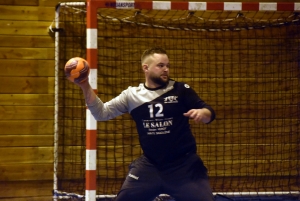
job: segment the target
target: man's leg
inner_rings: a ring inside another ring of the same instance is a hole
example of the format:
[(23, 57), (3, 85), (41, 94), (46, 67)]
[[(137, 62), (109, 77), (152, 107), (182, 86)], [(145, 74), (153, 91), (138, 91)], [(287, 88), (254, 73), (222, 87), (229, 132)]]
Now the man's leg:
[(209, 181), (206, 179), (198, 179), (198, 180), (190, 182), (180, 183), (180, 185), (174, 184), (174, 189), (172, 189), (171, 196), (177, 201), (214, 201), (214, 199), (211, 188), (210, 189)]
[(190, 154), (182, 164), (175, 166), (168, 171), (163, 174), (166, 193), (170, 195), (177, 201), (213, 201), (214, 199), (207, 175), (207, 170), (202, 161), (196, 154)]
[(153, 201), (161, 192), (161, 180), (158, 175), (155, 167), (150, 164), (144, 156), (143, 156), (133, 162), (130, 166), (129, 172), (124, 183), (115, 200), (116, 201)]

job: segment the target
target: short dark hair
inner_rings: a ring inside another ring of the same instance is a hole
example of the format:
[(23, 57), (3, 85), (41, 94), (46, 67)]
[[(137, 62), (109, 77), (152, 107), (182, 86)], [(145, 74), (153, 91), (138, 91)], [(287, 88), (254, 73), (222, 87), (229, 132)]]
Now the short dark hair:
[(143, 62), (143, 60), (147, 57), (156, 53), (159, 54), (164, 54), (168, 55), (167, 54), (166, 50), (160, 47), (151, 47), (153, 48), (146, 49), (143, 53), (141, 57), (141, 61)]

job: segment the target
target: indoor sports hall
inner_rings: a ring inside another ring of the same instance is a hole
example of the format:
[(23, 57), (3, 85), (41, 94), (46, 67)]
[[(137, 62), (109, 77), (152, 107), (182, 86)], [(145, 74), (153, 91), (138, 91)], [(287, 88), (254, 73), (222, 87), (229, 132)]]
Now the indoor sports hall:
[[(0, 31), (0, 38), (3, 44), (0, 48), (0, 58), (6, 66), (11, 66), (13, 62), (26, 60), (29, 69), (35, 59), (35, 66), (44, 69), (41, 74), (31, 70), (16, 75), (6, 68), (2, 75), (5, 79), (0, 82), (4, 85), (6, 81), (17, 76), (26, 84), (17, 86), (19, 90), (2, 88), (3, 102), (0, 124), (0, 167), (0, 199), (14, 201), (39, 200), (106, 201), (113, 201), (127, 175), (130, 163), (142, 154), (135, 123), (130, 115), (126, 114), (105, 122), (97, 122), (86, 107), (84, 96), (78, 86), (66, 79), (64, 68), (67, 61), (74, 57), (81, 57), (86, 59), (90, 67), (89, 81), (95, 93), (105, 102), (115, 97), (129, 86), (135, 86), (144, 81), (140, 63), (140, 56), (144, 50), (152, 46), (160, 46), (167, 50), (170, 60), (170, 74), (172, 79), (187, 83), (207, 102), (215, 109), (216, 119), (210, 124), (197, 124), (190, 120), (191, 128), (197, 143), (197, 153), (202, 159), (208, 170), (210, 184), (216, 201), (285, 201), (300, 200), (300, 2), (290, 1), (275, 2), (266, 0), (258, 2), (248, 1), (238, 1), (222, 2), (213, 0), (204, 2), (194, 1), (109, 0), (65, 1), (57, 2), (54, 6), (41, 0), (37, 1), (32, 0), (26, 5), (0, 5), (3, 11), (2, 24), (7, 27), (12, 18), (7, 14), (17, 9), (35, 28), (42, 25), (38, 22), (44, 17), (42, 34), (29, 34), (16, 27)], [(44, 50), (38, 52), (36, 58), (23, 56), (18, 58), (17, 49), (21, 46), (13, 41), (14, 47), (9, 47), (9, 33), (16, 39), (27, 44), (19, 51), (45, 47), (48, 57), (40, 56)], [(176, 201), (171, 195), (161, 194), (153, 201)], [(47, 121), (41, 117), (29, 119), (26, 106), (36, 112), (32, 116), (47, 116)], [(21, 116), (18, 120), (9, 111), (21, 110)], [(41, 5), (46, 5), (53, 16), (45, 15)], [(39, 14), (39, 19), (25, 16), (26, 12)], [(35, 82), (37, 76), (41, 82), (51, 83), (44, 89), (45, 85)], [(26, 103), (16, 102), (18, 106), (14, 106), (17, 97)], [(23, 120), (25, 130), (19, 131), (21, 127)], [(17, 23), (21, 24), (22, 19), (16, 19)], [(42, 188), (46, 195), (40, 195)], [(12, 56), (7, 56), (5, 52), (10, 52)], [(40, 45), (34, 45), (39, 39)], [(51, 73), (45, 73), (52, 67)], [(41, 147), (41, 141), (47, 148)], [(188, 193), (185, 201), (189, 201)], [(12, 189), (16, 184), (18, 189)], [(28, 186), (34, 186), (30, 191)]]

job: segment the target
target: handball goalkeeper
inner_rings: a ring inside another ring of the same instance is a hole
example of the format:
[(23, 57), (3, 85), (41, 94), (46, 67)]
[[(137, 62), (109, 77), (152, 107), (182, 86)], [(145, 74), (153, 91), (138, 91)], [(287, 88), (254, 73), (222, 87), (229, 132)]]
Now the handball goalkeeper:
[(96, 95), (87, 80), (77, 84), (82, 90), (84, 94), (87, 106), (96, 120), (101, 121), (105, 121), (116, 117), (125, 113), (129, 113), (135, 121), (143, 154), (130, 164), (127, 176), (116, 198), (116, 201), (153, 201), (159, 194), (168, 194), (177, 201), (213, 201), (214, 198), (210, 187), (206, 168), (201, 159), (197, 154), (195, 139), (191, 131), (188, 119), (207, 124), (211, 122), (215, 119), (215, 113), (211, 106), (205, 103), (187, 83), (178, 82), (169, 78), (170, 65), (167, 53), (164, 49), (156, 47), (145, 50), (140, 60), (145, 77), (145, 82), (140, 84), (136, 87), (130, 86), (119, 95), (110, 101), (103, 103), (100, 98)]

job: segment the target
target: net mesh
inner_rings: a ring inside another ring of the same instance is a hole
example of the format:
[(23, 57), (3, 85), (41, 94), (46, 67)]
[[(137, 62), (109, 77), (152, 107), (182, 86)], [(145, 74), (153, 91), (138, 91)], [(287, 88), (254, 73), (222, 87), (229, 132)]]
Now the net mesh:
[[(188, 83), (200, 96), (216, 110), (217, 119), (208, 125), (190, 123), (197, 142), (198, 152), (208, 169), (213, 192), (233, 192), (239, 194), (246, 192), (291, 192), (300, 190), (299, 174), (300, 167), (299, 132), (300, 90), (299, 86), (300, 70), (300, 37), (299, 14), (292, 12), (258, 12), (202, 11), (176, 11), (98, 9), (98, 94), (104, 102), (110, 100), (129, 86), (136, 86), (144, 79), (140, 64), (140, 57), (143, 51), (152, 46), (161, 46), (167, 50), (171, 63), (170, 73), (173, 79)], [(58, 172), (58, 190), (84, 195), (85, 187), (85, 116), (86, 110), (82, 91), (75, 85), (66, 80), (63, 71), (65, 62), (75, 56), (86, 57), (86, 12), (84, 8), (65, 6), (60, 8), (60, 27), (64, 30), (60, 34), (59, 111)], [(97, 195), (108, 195), (117, 193), (126, 175), (130, 162), (142, 154), (135, 125), (130, 116), (126, 114), (106, 122), (98, 122), (97, 137)]]

